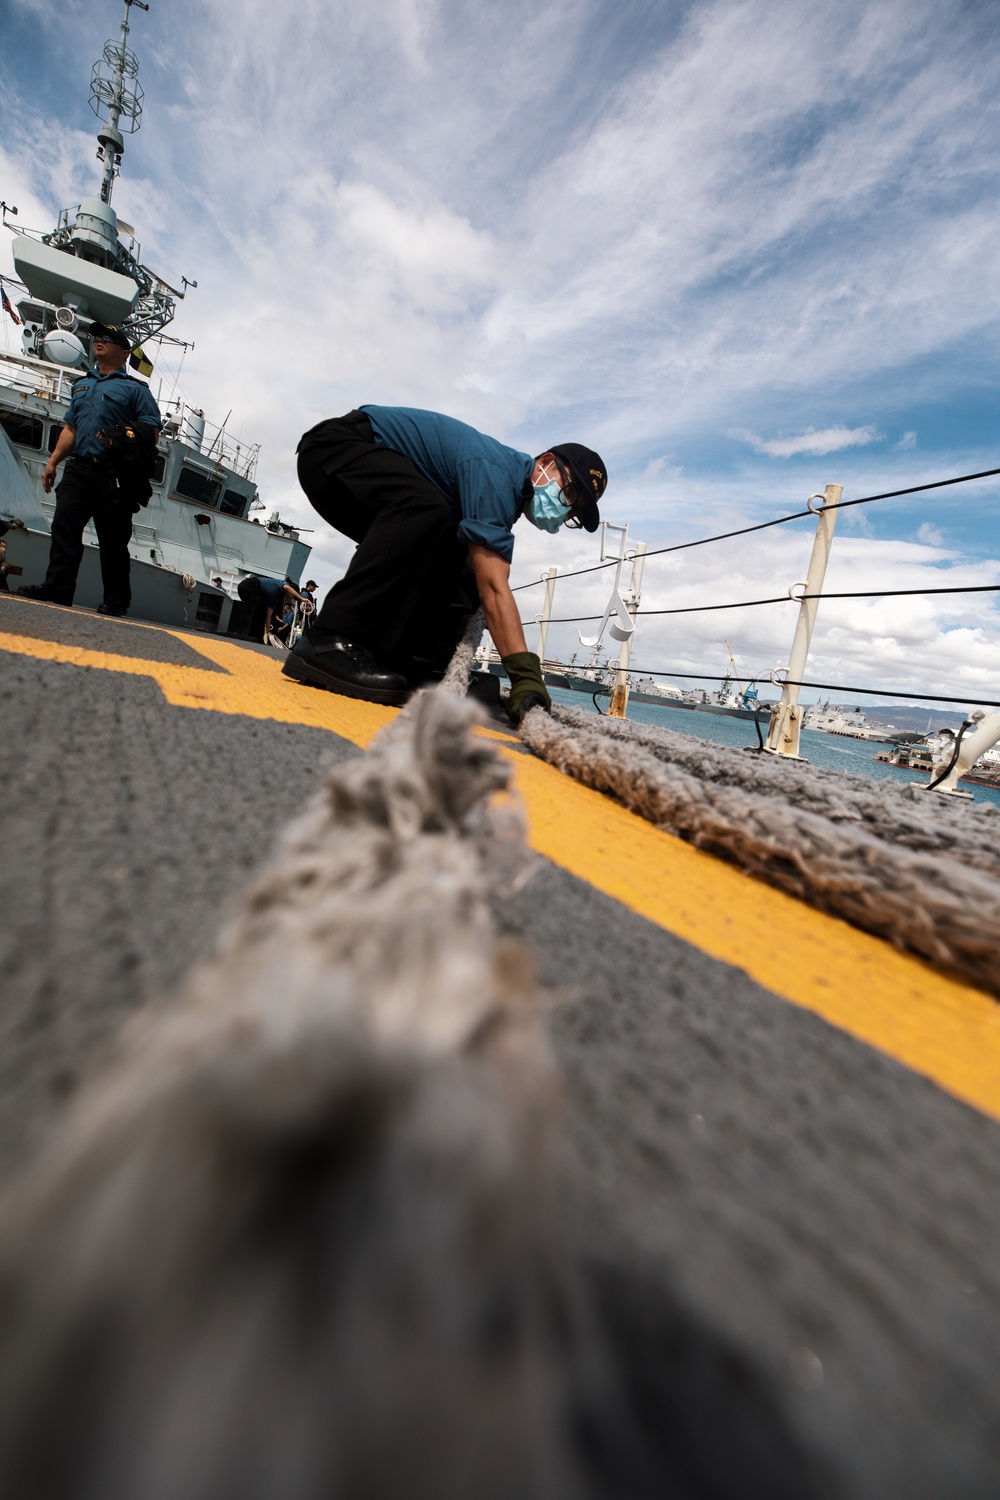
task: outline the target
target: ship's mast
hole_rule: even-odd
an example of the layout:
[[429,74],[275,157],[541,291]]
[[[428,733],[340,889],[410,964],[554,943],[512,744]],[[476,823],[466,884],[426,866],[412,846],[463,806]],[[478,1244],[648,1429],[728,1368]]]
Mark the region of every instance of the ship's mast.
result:
[[101,123],[98,133],[100,149],[98,154],[104,163],[100,197],[107,205],[111,202],[114,180],[118,174],[124,147],[123,129],[135,134],[141,123],[143,92],[137,80],[138,60],[127,44],[129,32],[129,13],[133,4],[148,12],[149,6],[142,0],[126,0],[119,41],[109,40],[105,45],[102,58],[94,64],[91,81],[90,102],[98,119],[106,110],[107,120]]

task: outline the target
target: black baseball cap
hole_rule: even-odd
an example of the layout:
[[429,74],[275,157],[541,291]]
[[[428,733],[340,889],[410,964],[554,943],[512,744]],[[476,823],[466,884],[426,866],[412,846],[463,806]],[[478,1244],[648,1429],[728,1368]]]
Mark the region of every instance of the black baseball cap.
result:
[[90,332],[92,339],[97,338],[114,344],[129,352],[132,348],[132,342],[126,333],[114,325],[108,325],[98,322],[91,325]]
[[595,532],[600,522],[598,503],[607,486],[607,472],[603,461],[595,451],[575,442],[552,446],[548,451],[561,460],[570,471],[577,487],[583,498],[577,500],[572,507],[572,512],[588,532]]

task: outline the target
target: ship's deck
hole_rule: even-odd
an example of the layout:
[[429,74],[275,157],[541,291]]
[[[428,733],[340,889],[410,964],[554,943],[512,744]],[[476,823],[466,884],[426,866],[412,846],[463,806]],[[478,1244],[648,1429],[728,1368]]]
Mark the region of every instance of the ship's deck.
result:
[[[994,1000],[676,840],[526,753],[515,737],[491,729],[512,756],[534,846],[548,864],[499,915],[534,947],[544,978],[568,991],[552,1030],[570,1101],[562,1179],[566,1221],[579,1244],[673,1308],[678,1296],[699,1335],[733,1343],[775,1398],[772,1441],[805,1443],[850,1496],[992,1495],[1000,1440],[1000,1013]],[[127,1013],[175,981],[212,940],[227,899],[267,857],[277,831],[338,762],[360,753],[393,711],[296,686],[282,677],[276,653],[204,635],[115,620],[0,595],[0,785],[5,849],[0,906],[0,1149],[8,1167],[23,1161]]]

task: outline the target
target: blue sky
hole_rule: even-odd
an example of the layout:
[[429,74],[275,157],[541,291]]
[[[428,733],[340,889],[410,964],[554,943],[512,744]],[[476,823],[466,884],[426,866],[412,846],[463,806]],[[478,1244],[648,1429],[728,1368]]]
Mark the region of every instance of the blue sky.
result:
[[[598,447],[612,475],[604,513],[653,547],[783,513],[833,481],[850,497],[997,465],[997,347],[1000,6],[760,0],[630,3],[372,0],[364,7],[320,0],[280,8],[264,0],[153,0],[149,14],[132,12],[146,102],[142,131],[129,142],[114,205],[138,230],[145,260],[170,280],[197,278],[174,331],[196,341],[179,380],[186,398],[263,443],[259,477],[265,501],[311,525],[291,461],[298,434],[318,419],[368,400],[447,410],[530,452],[569,438]],[[4,45],[0,193],[39,228],[96,185],[94,122],[86,103],[90,66],[121,18],[116,0],[0,0]],[[1000,612],[977,599],[832,603],[822,607],[811,668],[821,679],[1000,698]],[[828,579],[834,589],[1000,582],[999,485],[988,483],[848,511],[841,516]],[[642,605],[651,608],[780,593],[805,573],[811,527],[801,523],[649,563]],[[647,667],[722,668],[726,635],[750,668],[765,671],[786,657],[795,615],[790,606],[642,623],[634,656]],[[520,524],[513,581],[596,560],[595,539],[539,536]],[[601,574],[557,587],[557,614],[602,612],[605,586]],[[313,573],[330,582],[351,552],[340,537],[318,533]],[[581,649],[567,626],[549,638],[562,656]],[[159,369],[173,385],[177,356],[166,350]]]

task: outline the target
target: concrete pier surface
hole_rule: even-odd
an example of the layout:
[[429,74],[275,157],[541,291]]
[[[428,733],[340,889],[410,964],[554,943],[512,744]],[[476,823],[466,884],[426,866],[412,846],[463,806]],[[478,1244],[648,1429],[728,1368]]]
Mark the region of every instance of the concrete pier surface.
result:
[[[514,764],[541,870],[497,917],[532,946],[544,978],[564,993],[550,1028],[568,1099],[558,1182],[562,1224],[573,1253],[608,1289],[623,1342],[622,1380],[635,1380],[679,1422],[707,1429],[701,1447],[763,1444],[783,1458],[784,1493],[869,1497],[991,1497],[1000,1492],[1000,1017],[994,1000],[689,848],[526,755],[512,736],[499,735]],[[358,754],[393,711],[296,686],[281,677],[279,653],[251,645],[0,596],[0,1147],[5,1172],[24,1171],[81,1082],[97,1073],[123,1019],[174,985],[211,943],[231,898],[267,860],[277,834],[336,765]],[[690,1495],[765,1494],[712,1478],[707,1458]],[[745,1392],[747,1433],[722,1427],[736,1390]]]

